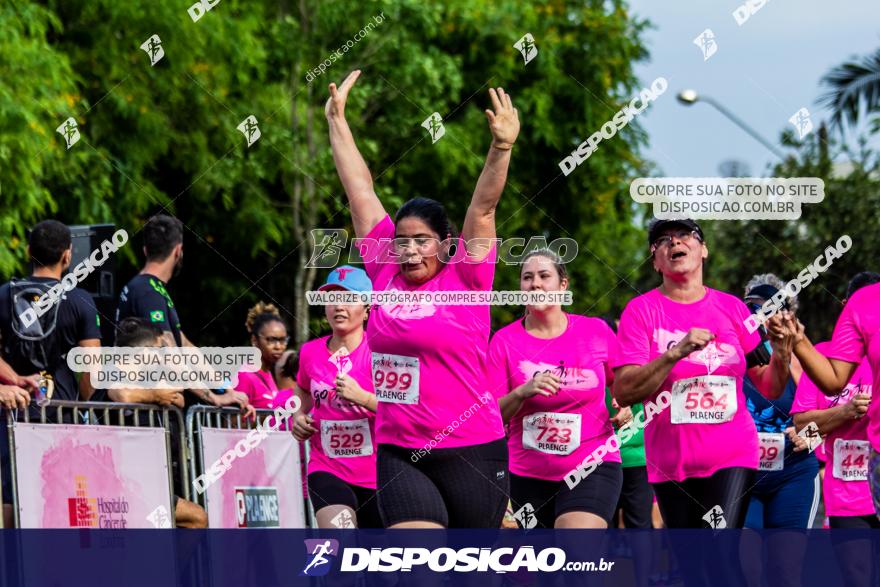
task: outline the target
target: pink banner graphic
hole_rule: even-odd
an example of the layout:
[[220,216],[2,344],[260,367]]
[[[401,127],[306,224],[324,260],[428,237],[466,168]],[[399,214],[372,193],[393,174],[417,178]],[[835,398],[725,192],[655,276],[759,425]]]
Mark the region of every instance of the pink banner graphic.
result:
[[[237,457],[220,479],[208,486],[206,493],[207,510],[210,528],[239,528],[254,527],[305,528],[305,516],[299,455],[296,442],[289,432],[269,432],[265,439],[243,457]],[[235,450],[236,443],[247,437],[249,430],[235,430],[202,428],[203,463],[214,463],[225,453]]]
[[19,508],[22,528],[71,528],[116,529],[170,527],[171,504],[164,429],[74,425],[18,424],[14,427]]

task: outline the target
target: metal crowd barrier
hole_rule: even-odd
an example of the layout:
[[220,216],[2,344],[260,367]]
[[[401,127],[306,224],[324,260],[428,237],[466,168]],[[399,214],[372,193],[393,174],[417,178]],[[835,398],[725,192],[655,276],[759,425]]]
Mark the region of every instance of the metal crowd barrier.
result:
[[[33,404],[26,410],[5,410],[6,416],[9,447],[9,466],[11,470],[12,501],[15,526],[20,527],[20,519],[14,431],[14,422],[69,425],[91,425],[141,427],[160,427],[165,429],[166,441],[166,460],[169,474],[168,479],[169,489],[172,496],[176,493],[173,484],[173,462],[172,457],[173,427],[176,423],[178,432],[178,464],[183,494],[183,498],[189,500],[189,484],[185,481],[189,478],[187,456],[185,452],[185,444],[182,440],[184,429],[184,418],[181,410],[173,406],[161,406],[150,404],[54,400],[44,406],[37,407]],[[31,419],[31,410],[38,410],[40,419]],[[174,516],[172,511],[172,525],[174,525]],[[2,516],[0,516],[0,527],[2,527]]]
[[[206,493],[199,494],[195,489],[195,479],[211,464],[202,462],[203,449],[200,431],[205,428],[222,429],[243,429],[247,430],[256,429],[258,421],[262,425],[269,416],[274,416],[274,410],[262,409],[256,410],[256,419],[249,419],[244,417],[239,409],[235,408],[195,405],[189,408],[186,417],[186,425],[187,451],[189,458],[189,484],[192,489],[193,501],[207,510]],[[317,527],[315,514],[310,500],[304,498],[307,515],[307,523],[309,527]],[[308,464],[309,452],[308,443],[297,443],[304,447],[304,458],[305,468]]]

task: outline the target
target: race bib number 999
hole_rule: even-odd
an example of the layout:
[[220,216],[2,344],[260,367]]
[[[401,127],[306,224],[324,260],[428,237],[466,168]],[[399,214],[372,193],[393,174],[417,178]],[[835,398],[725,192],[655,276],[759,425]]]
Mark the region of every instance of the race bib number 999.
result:
[[405,404],[419,404],[419,358],[373,352],[372,357],[372,370],[374,389],[378,401]]
[[536,412],[523,418],[523,431],[522,442],[524,447],[530,449],[550,454],[563,455],[569,455],[580,446],[581,424],[581,414],[574,414],[543,412]]
[[736,382],[733,377],[725,376],[714,376],[710,375],[680,380],[674,383],[672,389],[671,412],[671,423],[676,424],[698,423],[703,424],[716,424],[730,421],[736,413],[737,407]]

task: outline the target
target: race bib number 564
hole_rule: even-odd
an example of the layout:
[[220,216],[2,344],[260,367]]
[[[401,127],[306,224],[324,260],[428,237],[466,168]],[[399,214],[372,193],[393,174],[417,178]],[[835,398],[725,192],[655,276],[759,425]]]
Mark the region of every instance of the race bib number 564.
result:
[[734,377],[724,376],[715,376],[711,375],[680,380],[674,383],[672,389],[671,414],[671,423],[676,424],[687,424],[691,423],[714,424],[726,422],[732,419],[737,409],[736,383]]
[[372,369],[374,389],[378,401],[405,404],[419,404],[419,358],[373,352],[372,357]]

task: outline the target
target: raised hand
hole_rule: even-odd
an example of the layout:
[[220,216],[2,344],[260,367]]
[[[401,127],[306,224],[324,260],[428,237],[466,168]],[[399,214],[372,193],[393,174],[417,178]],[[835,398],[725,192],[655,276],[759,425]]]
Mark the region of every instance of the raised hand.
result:
[[768,320],[766,325],[770,344],[774,354],[787,361],[790,359],[795,342],[795,338],[797,333],[796,323],[797,321],[793,314],[788,314],[778,313]]
[[682,340],[671,349],[674,357],[676,361],[685,358],[693,352],[704,348],[716,337],[713,333],[706,329],[698,328],[692,328]]
[[360,75],[361,70],[354,70],[349,74],[338,88],[334,82],[329,84],[330,97],[326,103],[325,108],[325,115],[328,120],[339,119],[344,119],[345,116],[344,111],[347,100],[348,94],[350,90]]
[[535,395],[541,395],[546,397],[550,397],[558,392],[562,382],[561,378],[557,375],[547,372],[536,373],[534,377],[521,386],[515,389],[514,393],[522,399],[527,399]]
[[496,89],[490,87],[489,92],[494,111],[489,109],[484,111],[489,122],[489,127],[493,137],[493,147],[504,150],[511,149],[518,135],[520,128],[520,123],[518,117],[518,112],[513,106],[510,96],[500,87]]
[[794,314],[786,309],[769,319],[766,324],[767,333],[772,344],[772,340],[781,340],[787,337],[792,337],[792,345],[796,345],[805,338],[805,330],[803,324],[799,322]]

